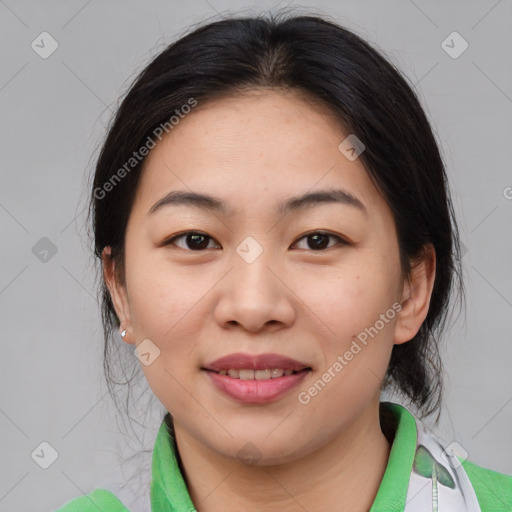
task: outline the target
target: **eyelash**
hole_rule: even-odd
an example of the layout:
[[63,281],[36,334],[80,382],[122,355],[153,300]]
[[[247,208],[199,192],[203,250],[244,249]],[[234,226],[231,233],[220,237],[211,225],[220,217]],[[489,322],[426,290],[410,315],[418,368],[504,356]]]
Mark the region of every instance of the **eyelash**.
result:
[[[333,234],[329,232],[318,230],[320,231],[313,231],[305,234],[300,237],[294,244],[298,241],[316,234],[327,236],[334,239],[338,240],[338,245],[344,246],[349,245],[348,241],[338,235]],[[166,240],[163,244],[164,246],[173,245],[176,240],[183,238],[190,234],[195,234],[200,235],[211,240],[215,240],[205,233],[197,231],[188,231],[183,233],[176,235]],[[335,246],[330,246],[332,247],[328,247],[316,250],[312,249],[306,249],[315,252],[322,252]],[[187,248],[186,251],[191,252],[204,252],[205,249],[192,250]]]

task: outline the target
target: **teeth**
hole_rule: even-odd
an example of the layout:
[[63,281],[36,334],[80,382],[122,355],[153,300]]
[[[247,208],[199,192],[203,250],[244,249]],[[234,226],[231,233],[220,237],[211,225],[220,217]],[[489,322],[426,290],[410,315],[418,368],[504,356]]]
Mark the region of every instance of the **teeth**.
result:
[[254,379],[254,377],[255,371],[250,369],[242,369],[238,371],[240,380],[250,380]]
[[221,375],[225,375],[242,380],[268,380],[272,378],[278,378],[284,375],[291,375],[294,371],[291,369],[267,369],[263,370],[241,369],[230,369],[226,370],[220,370],[219,373]]
[[254,373],[256,381],[257,380],[267,380],[271,378],[271,370],[267,369],[265,370],[256,370]]

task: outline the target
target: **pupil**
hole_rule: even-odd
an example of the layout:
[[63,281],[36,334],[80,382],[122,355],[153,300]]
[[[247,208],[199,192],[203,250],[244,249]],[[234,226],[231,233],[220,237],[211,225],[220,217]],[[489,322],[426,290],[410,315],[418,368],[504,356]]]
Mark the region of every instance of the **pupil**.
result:
[[[207,247],[208,244],[207,239],[208,238],[203,235],[199,234],[191,234],[187,236],[187,242],[194,241],[189,248],[194,249],[199,249]],[[201,243],[201,238],[203,243],[202,245]]]
[[328,244],[329,243],[326,243],[328,239],[328,236],[323,234],[314,234],[316,235],[311,235],[307,238],[314,240],[314,243],[312,248],[317,249],[325,248]]

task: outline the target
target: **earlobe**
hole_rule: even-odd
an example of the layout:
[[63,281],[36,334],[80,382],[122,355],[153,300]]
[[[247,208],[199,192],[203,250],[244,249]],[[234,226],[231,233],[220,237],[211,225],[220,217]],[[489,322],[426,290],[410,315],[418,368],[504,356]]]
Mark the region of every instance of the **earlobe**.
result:
[[412,262],[410,278],[404,281],[402,297],[402,308],[398,315],[395,327],[395,344],[402,344],[412,339],[418,332],[428,313],[432,293],[435,280],[436,266],[435,250],[433,244],[427,244],[424,249],[421,255]]
[[129,306],[124,286],[116,280],[115,262],[111,257],[111,247],[108,246],[103,249],[102,255],[103,275],[105,283],[109,291],[112,302],[117,315],[120,321],[120,331],[123,341],[132,344],[133,342],[129,327],[131,320],[130,322]]

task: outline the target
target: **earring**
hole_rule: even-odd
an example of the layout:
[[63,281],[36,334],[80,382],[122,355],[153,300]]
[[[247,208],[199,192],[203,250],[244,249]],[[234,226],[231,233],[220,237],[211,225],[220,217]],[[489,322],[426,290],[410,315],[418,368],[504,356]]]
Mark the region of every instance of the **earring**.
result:
[[123,339],[126,335],[126,331],[127,332],[125,328],[121,333],[121,337],[123,337]]

